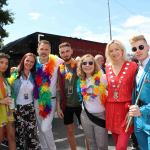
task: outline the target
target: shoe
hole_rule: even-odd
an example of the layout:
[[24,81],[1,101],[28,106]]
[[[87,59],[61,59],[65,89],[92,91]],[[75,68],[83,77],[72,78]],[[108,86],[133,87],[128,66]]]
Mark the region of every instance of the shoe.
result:
[[83,130],[83,129],[82,125],[78,125],[78,129]]
[[139,150],[138,146],[133,146],[132,145],[131,150]]

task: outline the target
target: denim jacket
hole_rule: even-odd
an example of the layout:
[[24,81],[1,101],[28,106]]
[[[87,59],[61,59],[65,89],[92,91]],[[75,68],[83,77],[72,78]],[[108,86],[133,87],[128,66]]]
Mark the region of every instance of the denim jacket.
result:
[[[19,93],[20,89],[22,83],[20,78],[18,78],[14,81],[14,85],[13,83],[12,88],[14,95],[15,101]],[[31,74],[30,73],[29,79],[33,85],[35,84],[34,81],[33,75]],[[22,74],[21,76],[24,78],[24,77]]]

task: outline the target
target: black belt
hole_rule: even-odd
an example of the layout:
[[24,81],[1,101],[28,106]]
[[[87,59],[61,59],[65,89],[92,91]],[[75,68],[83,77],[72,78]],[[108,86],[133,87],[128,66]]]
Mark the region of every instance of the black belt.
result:
[[51,97],[51,99],[55,99],[57,97]]

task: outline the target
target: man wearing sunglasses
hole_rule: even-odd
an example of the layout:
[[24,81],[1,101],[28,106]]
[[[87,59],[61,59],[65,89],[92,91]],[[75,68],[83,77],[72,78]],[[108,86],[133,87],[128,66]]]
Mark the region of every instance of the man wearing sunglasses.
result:
[[138,97],[139,97],[138,102],[139,100],[139,104],[130,106],[129,111],[129,116],[135,117],[134,118],[134,128],[135,134],[137,138],[140,149],[141,150],[150,150],[150,57],[148,53],[149,51],[149,46],[144,36],[143,35],[139,35],[131,38],[130,42],[132,47],[132,50],[135,55],[135,56],[139,62],[139,67],[135,80],[136,81],[135,85],[135,89],[133,93],[133,103],[134,105],[137,98]]

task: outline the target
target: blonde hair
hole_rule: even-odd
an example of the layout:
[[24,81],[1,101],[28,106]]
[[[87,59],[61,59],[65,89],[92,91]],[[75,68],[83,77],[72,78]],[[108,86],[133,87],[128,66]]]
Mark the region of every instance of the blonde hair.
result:
[[124,46],[120,41],[116,40],[111,40],[107,45],[105,51],[105,56],[107,60],[107,62],[112,63],[112,59],[110,57],[109,53],[109,49],[110,45],[115,44],[117,44],[119,47],[123,52],[123,59],[126,60],[127,60],[126,51],[125,47]]
[[147,45],[147,42],[144,36],[145,35],[136,35],[134,36],[129,40],[130,44],[132,44],[138,41],[142,40],[146,42]]
[[86,77],[86,75],[82,68],[82,64],[84,60],[84,59],[89,58],[91,58],[94,63],[94,70],[92,74],[93,75],[99,71],[99,68],[94,58],[91,54],[86,54],[84,55],[83,55],[78,63],[77,68],[77,74],[81,79],[85,79]]

